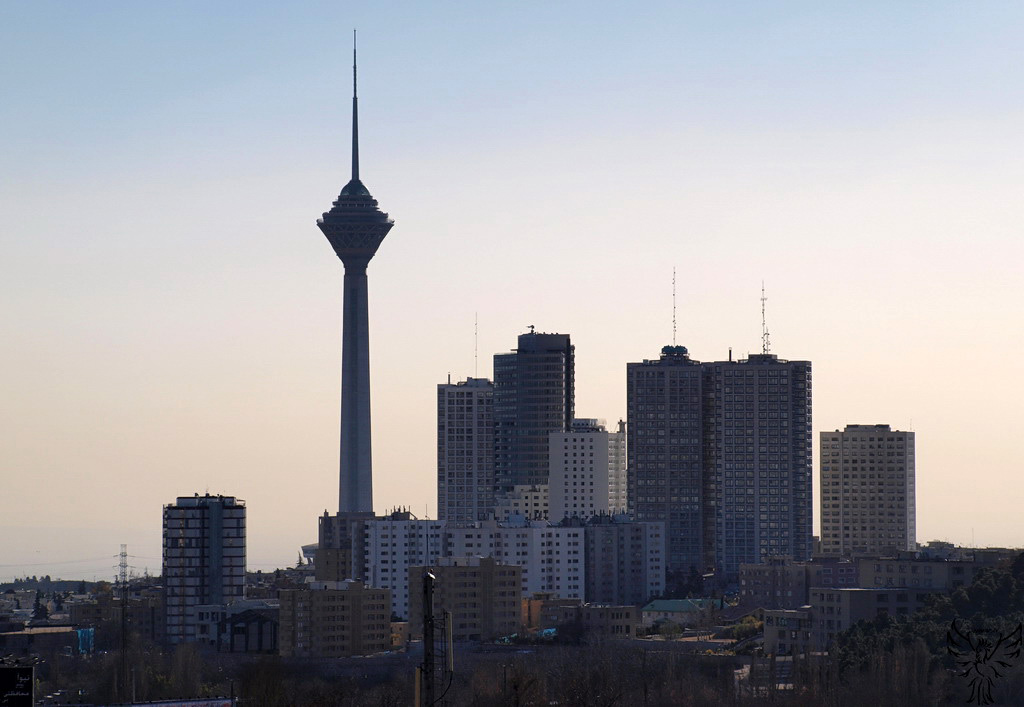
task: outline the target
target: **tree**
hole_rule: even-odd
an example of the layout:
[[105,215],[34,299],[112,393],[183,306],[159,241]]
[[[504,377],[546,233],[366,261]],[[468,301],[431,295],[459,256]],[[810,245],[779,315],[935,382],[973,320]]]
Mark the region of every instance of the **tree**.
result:
[[46,620],[49,616],[49,612],[45,602],[42,599],[42,593],[37,590],[34,602],[32,617],[33,620],[40,621]]

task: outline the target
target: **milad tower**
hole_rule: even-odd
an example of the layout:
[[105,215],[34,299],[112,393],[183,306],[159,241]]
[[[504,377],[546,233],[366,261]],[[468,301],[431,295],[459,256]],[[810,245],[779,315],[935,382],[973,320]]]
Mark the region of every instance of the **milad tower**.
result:
[[342,381],[340,435],[340,475],[339,514],[373,514],[372,485],[371,428],[367,272],[368,263],[394,224],[392,219],[378,208],[378,203],[359,179],[358,112],[356,82],[356,52],[353,48],[352,141],[352,175],[330,210],[317,220],[317,224],[345,266],[342,343]]

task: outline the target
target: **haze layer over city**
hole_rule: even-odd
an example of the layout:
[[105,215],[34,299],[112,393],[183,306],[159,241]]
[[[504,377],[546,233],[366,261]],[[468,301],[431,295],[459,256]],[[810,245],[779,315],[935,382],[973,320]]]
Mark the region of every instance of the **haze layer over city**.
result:
[[492,354],[509,351],[527,328],[571,334],[576,354],[576,414],[614,421],[625,417],[625,364],[654,357],[673,340],[673,267],[676,274],[676,340],[701,361],[761,351],[763,281],[772,354],[814,362],[814,434],[853,423],[882,423],[917,432],[917,537],[971,545],[1022,546],[1019,503],[1024,491],[1013,432],[1024,382],[1011,360],[1024,343],[1021,217],[1024,7],[1009,3],[860,4],[836,10],[810,3],[647,5],[522,3],[503,8],[464,3],[391,3],[364,8],[328,3],[222,5],[40,2],[3,11],[0,210],[5,256],[0,266],[3,487],[0,502],[0,576],[110,577],[119,543],[128,543],[137,571],[159,572],[161,505],[195,492],[226,493],[247,500],[249,568],[291,565],[301,544],[316,541],[315,515],[337,506],[342,267],[314,223],[348,179],[351,27],[359,27],[362,179],[397,223],[369,267],[375,511],[404,505],[421,517],[436,514],[436,383],[491,374]]

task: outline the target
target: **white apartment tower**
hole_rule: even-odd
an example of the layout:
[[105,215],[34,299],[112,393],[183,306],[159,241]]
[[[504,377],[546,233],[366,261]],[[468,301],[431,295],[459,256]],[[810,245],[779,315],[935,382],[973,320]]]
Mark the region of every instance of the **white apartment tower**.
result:
[[625,513],[627,498],[625,442],[624,423],[620,421],[618,432],[608,433],[602,419],[575,419],[569,432],[552,432],[549,436],[549,517],[552,522],[560,522],[566,518],[588,519],[596,515]]
[[545,521],[520,521],[503,525],[493,521],[483,522],[474,527],[448,528],[448,547],[450,556],[474,556],[493,557],[502,564],[522,567],[521,577],[523,596],[539,592],[550,593],[558,598],[583,599],[585,591],[585,527],[552,527]]
[[409,568],[415,566],[429,566],[439,558],[448,555],[446,548],[446,522],[442,520],[420,520],[407,511],[397,511],[385,517],[365,522],[365,537],[366,583],[369,587],[390,589],[391,593],[391,612],[407,620],[410,600],[408,581]]
[[494,387],[488,379],[469,378],[457,383],[438,384],[437,389],[437,468],[438,518],[453,523],[470,523],[488,519],[494,513],[494,428],[493,407]]
[[244,501],[228,496],[195,495],[191,497],[178,497],[175,504],[165,505],[163,511],[163,574],[167,639],[171,644],[196,640],[195,612],[190,610],[197,605],[210,604],[224,605],[244,598],[246,562],[246,512]]
[[887,425],[847,425],[843,431],[820,432],[820,468],[821,550],[824,555],[845,556],[879,555],[916,550],[915,451],[915,433],[893,430]]

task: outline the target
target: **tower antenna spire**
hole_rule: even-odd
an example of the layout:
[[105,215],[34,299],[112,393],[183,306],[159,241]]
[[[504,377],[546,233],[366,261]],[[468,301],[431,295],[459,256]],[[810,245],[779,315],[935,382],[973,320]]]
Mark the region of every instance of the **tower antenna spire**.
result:
[[359,162],[358,139],[358,110],[357,87],[357,52],[356,29],[353,29],[353,86],[352,111],[352,180],[359,181]]
[[358,180],[359,176],[359,100],[357,96],[355,70],[356,65],[355,54],[355,31],[353,28],[352,33],[352,180]]
[[478,377],[478,314],[476,311],[474,314],[474,377]]
[[767,300],[765,293],[764,281],[762,279],[761,297],[762,329],[762,354],[770,354],[770,337],[768,328],[766,322],[766,311],[765,304]]
[[676,346],[677,323],[676,312],[677,314],[676,303],[676,269],[674,265],[673,269],[672,280],[672,345]]

